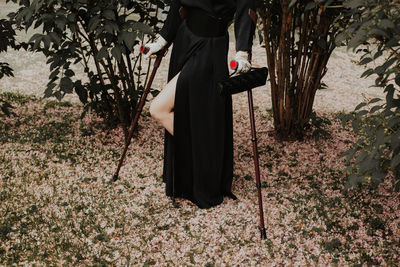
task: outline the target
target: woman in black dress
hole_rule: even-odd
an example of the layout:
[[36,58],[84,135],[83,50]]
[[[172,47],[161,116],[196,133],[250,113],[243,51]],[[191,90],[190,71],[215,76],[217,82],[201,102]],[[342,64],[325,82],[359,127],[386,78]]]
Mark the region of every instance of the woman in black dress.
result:
[[236,54],[235,59],[238,63],[238,72],[246,72],[251,68],[250,60],[251,50],[256,21],[255,0],[174,0],[164,25],[156,42],[145,46],[150,49],[146,56],[153,55],[169,43],[173,43],[168,76],[168,84],[151,103],[150,110],[151,116],[165,127],[163,180],[166,184],[166,192],[167,196],[186,198],[201,208],[208,208],[222,203],[224,196],[236,198],[231,191],[233,175],[233,135],[232,96],[220,96],[216,89],[216,82],[226,79],[229,75],[227,61],[229,38],[227,30],[235,15],[234,23],[236,42]]

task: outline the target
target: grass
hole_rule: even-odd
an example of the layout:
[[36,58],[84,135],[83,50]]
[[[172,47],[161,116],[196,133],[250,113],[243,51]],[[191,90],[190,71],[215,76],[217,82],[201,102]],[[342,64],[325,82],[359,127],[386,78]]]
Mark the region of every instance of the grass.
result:
[[[372,266],[379,265],[396,266],[399,262],[400,207],[394,193],[387,190],[385,183],[376,191],[370,191],[366,185],[357,190],[344,191],[346,175],[340,153],[350,145],[354,137],[331,115],[332,125],[326,126],[331,137],[321,137],[318,142],[310,135],[302,142],[280,142],[265,134],[259,135],[260,164],[264,206],[268,239],[260,242],[258,228],[257,191],[254,184],[251,147],[245,133],[248,129],[246,122],[238,122],[235,126],[235,174],[233,192],[240,198],[235,201],[226,199],[222,205],[208,210],[202,210],[178,199],[177,209],[164,194],[164,186],[159,176],[162,170],[163,136],[157,124],[148,117],[141,117],[141,133],[132,143],[118,182],[114,184],[109,183],[122,150],[123,138],[119,129],[109,130],[102,128],[101,120],[93,115],[80,120],[81,107],[75,104],[45,100],[19,94],[4,93],[0,96],[13,104],[16,116],[7,117],[0,114],[0,220],[0,265],[138,265],[142,266],[163,265],[209,266],[304,265]],[[257,124],[266,118],[256,112]],[[260,132],[268,132],[260,126]]]
[[16,104],[22,105],[28,103],[26,102],[37,100],[37,97],[33,95],[25,95],[17,92],[3,92],[1,93],[0,94],[0,98],[1,100]]
[[63,101],[51,100],[47,102],[46,103],[44,107],[44,111],[46,111],[50,109],[53,109],[59,107],[72,107],[72,104],[70,102],[66,101]]

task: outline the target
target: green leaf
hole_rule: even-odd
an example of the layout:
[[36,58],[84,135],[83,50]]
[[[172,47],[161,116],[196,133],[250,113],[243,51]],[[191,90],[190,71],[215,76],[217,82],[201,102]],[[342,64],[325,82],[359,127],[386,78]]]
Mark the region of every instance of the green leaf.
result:
[[386,137],[385,130],[385,129],[381,127],[382,128],[379,128],[376,134],[376,146],[378,147],[383,144],[384,144],[387,139]]
[[364,150],[356,157],[356,163],[358,163],[358,164],[362,162],[367,158],[368,154],[368,152]]
[[56,83],[52,82],[48,84],[47,87],[49,90],[53,90],[57,85]]
[[390,136],[390,140],[391,146],[393,150],[394,151],[398,150],[400,147],[400,130],[398,130]]
[[344,6],[347,8],[354,9],[364,5],[364,0],[347,0],[346,2],[345,0]]
[[75,75],[74,71],[70,70],[72,69],[67,69],[64,73],[67,77],[71,77]]
[[76,18],[77,14],[73,13],[69,14],[68,13],[67,20],[70,22],[75,23],[76,22]]
[[379,185],[379,184],[383,182],[386,176],[387,175],[383,172],[379,170],[377,170],[372,173],[371,178],[372,183],[375,187]]
[[[391,127],[391,128],[400,126],[399,123],[400,125],[400,116],[395,116],[391,118],[388,121],[388,126]],[[400,131],[399,132],[400,134]]]
[[347,39],[347,34],[344,32],[342,32],[338,34],[335,39],[335,44],[338,46],[340,46],[343,42],[344,41]]
[[73,85],[73,83],[69,77],[63,77],[60,82],[60,87],[61,91],[65,92],[66,93],[72,93]]
[[305,10],[306,11],[307,11],[315,8],[316,6],[315,2],[310,2],[306,5]]
[[53,71],[52,72],[49,77],[51,79],[52,79],[56,78],[60,71],[58,70],[60,69],[56,69]]
[[103,13],[103,17],[109,20],[111,20],[115,21],[116,19],[115,14],[113,10],[108,10],[110,9],[106,10]]
[[44,36],[43,34],[35,33],[29,40],[28,42],[31,43],[29,42],[37,41],[39,38],[39,42],[43,37]]
[[400,37],[399,36],[395,36],[397,37],[394,37],[390,39],[388,39],[390,40],[386,42],[385,46],[389,48],[390,47],[394,47],[398,46],[400,39]]
[[369,32],[369,35],[371,35],[375,37],[377,36],[380,37],[386,37],[386,38],[390,36],[383,30],[376,28],[375,29],[371,29]]
[[366,70],[366,71],[362,73],[361,78],[368,77],[373,74],[374,74],[374,73],[373,69],[370,69]]
[[129,49],[132,51],[134,45],[137,37],[137,34],[132,32],[121,32],[120,34],[123,41],[128,48]]
[[398,154],[394,156],[391,160],[391,161],[390,165],[392,169],[395,169],[399,167],[400,161],[400,154]]
[[381,98],[374,98],[370,100],[368,104],[371,104],[376,103],[382,100]]
[[55,93],[54,91],[54,95],[57,99],[57,100],[61,101],[63,96],[61,92],[60,91],[56,91]]
[[65,17],[61,16],[63,17],[59,17],[55,20],[55,24],[60,30],[64,30],[65,26],[67,21]]
[[377,105],[373,107],[372,106],[370,113],[374,113],[382,109],[382,106],[381,105]]
[[113,22],[109,21],[107,21],[106,23],[105,21],[104,27],[105,31],[109,33],[114,35],[114,33],[119,31],[119,28],[117,24]]
[[374,55],[373,58],[376,59],[381,56],[382,56],[383,52],[383,50],[381,50],[377,51]]
[[355,174],[353,174],[348,177],[348,181],[345,187],[345,189],[349,189],[351,187],[358,187],[365,179],[365,177]]
[[384,19],[380,21],[378,25],[383,28],[387,29],[390,28],[394,28],[395,26],[396,25],[392,22],[393,21],[388,19]]
[[57,85],[56,83],[52,82],[50,83],[48,83],[44,93],[44,97],[47,98],[52,97],[53,95],[53,90]]
[[328,46],[326,40],[322,39],[319,39],[317,43],[319,47],[323,49],[323,50],[327,50]]
[[104,46],[99,50],[99,51],[97,55],[96,59],[99,60],[108,56],[108,48],[110,47]]
[[75,91],[78,96],[80,100],[83,104],[86,104],[88,99],[88,95],[87,91],[83,85],[82,84],[79,80],[74,83],[74,87]]
[[37,38],[39,39],[36,39],[33,46],[33,50],[37,50],[40,46],[41,39]]
[[393,107],[394,93],[395,89],[393,84],[389,84],[385,89],[384,92],[386,92],[386,102],[387,106],[389,109]]
[[397,74],[395,78],[395,82],[399,87],[400,85],[400,74]]
[[357,115],[361,117],[369,113],[368,112],[367,110],[361,110],[360,113],[359,111]]
[[139,22],[132,22],[131,21],[133,30],[135,30],[143,33],[148,34],[154,37],[155,35],[153,31],[150,26],[147,25]]
[[97,15],[93,17],[89,20],[88,26],[90,31],[94,31],[99,25],[101,21],[100,19],[100,15]]
[[60,46],[61,42],[60,36],[55,32],[50,32],[48,36],[49,36],[52,41],[56,44],[58,45],[56,46]]
[[289,8],[290,8],[296,4],[297,0],[291,0],[290,5],[289,3]]
[[114,46],[111,50],[111,53],[115,59],[119,62],[121,61],[122,53],[121,47],[117,46],[115,48]]
[[364,65],[370,63],[373,59],[369,57],[365,58],[363,58],[359,63],[359,65]]
[[359,125],[360,127],[360,121],[358,120],[354,120],[352,123],[353,130],[357,133],[357,131],[358,133],[360,129]]
[[363,102],[359,104],[358,104],[355,109],[356,110],[358,110],[367,105],[367,103]]
[[51,40],[49,36],[48,35],[44,35],[46,36],[43,36],[42,40],[44,45],[44,48],[47,49],[50,47]]

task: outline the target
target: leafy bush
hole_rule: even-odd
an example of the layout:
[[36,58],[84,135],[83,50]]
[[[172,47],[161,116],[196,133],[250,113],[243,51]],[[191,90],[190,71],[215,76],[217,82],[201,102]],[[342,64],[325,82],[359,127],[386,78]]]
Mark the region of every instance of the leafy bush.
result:
[[[9,47],[14,48],[18,47],[15,41],[15,36],[16,34],[12,26],[12,22],[9,21],[1,18],[0,23],[0,53],[3,52],[7,52],[7,51]],[[5,62],[0,62],[0,79],[1,79],[5,76],[13,76],[13,71],[9,64]],[[0,110],[5,114],[6,114],[8,117],[11,113],[10,109],[13,107],[8,103],[4,99],[0,98]]]
[[357,106],[355,112],[343,117],[343,123],[352,122],[353,129],[360,137],[350,150],[346,151],[349,176],[348,182],[350,186],[356,186],[369,179],[375,187],[384,180],[390,172],[395,178],[394,186],[399,192],[400,188],[400,96],[399,92],[400,80],[400,4],[396,1],[383,0],[373,1],[347,0],[344,5],[349,9],[342,15],[349,19],[351,23],[337,38],[337,44],[347,41],[347,46],[362,54],[359,64],[368,67],[361,77],[376,75],[375,86],[383,89],[386,94],[386,98],[383,102],[378,98],[367,100]]
[[[13,28],[13,23],[9,21],[4,19],[0,19],[0,53],[3,52],[7,52],[8,48],[16,48],[17,46],[15,39],[16,34]],[[4,77],[5,76],[13,76],[13,72],[12,68],[10,68],[9,64],[5,62],[0,62],[0,79]]]
[[262,29],[260,36],[265,45],[269,68],[275,130],[282,138],[301,137],[304,129],[304,121],[310,120],[315,94],[322,84],[321,80],[327,71],[326,66],[332,52],[336,46],[334,41],[340,25],[346,21],[338,21],[337,19],[343,9],[341,5],[342,1],[322,0],[315,1],[311,0],[304,1],[292,0],[279,1],[275,0],[259,0],[259,12],[261,19]]
[[[42,52],[47,58],[51,73],[47,87],[44,93],[45,97],[56,97],[59,101],[66,95],[74,92],[78,95],[81,102],[85,105],[83,115],[90,109],[95,111],[112,127],[121,122],[126,135],[131,119],[137,111],[138,103],[147,80],[147,72],[143,70],[144,62],[139,52],[139,44],[144,38],[144,34],[153,35],[153,30],[158,31],[159,20],[157,14],[164,9],[164,2],[160,0],[122,0],[110,1],[102,0],[98,1],[90,0],[52,0],[48,1],[38,0],[29,1],[25,0],[6,0],[20,3],[20,7],[17,12],[9,14],[20,29],[36,28],[41,27],[41,33],[35,33],[29,40],[31,50]],[[76,78],[71,66],[81,64],[88,79],[84,81]]]

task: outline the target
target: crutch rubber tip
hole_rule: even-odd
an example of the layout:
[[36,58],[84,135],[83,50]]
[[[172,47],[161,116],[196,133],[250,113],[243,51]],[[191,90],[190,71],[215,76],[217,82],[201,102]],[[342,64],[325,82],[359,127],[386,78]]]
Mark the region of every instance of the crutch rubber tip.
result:
[[114,174],[113,179],[112,177],[112,182],[116,182],[118,179],[118,174]]
[[176,201],[175,197],[172,197],[172,203],[174,207],[175,208],[179,208],[180,207],[178,203]]
[[267,238],[266,233],[266,229],[264,228],[259,229],[261,230],[261,239],[264,240]]

